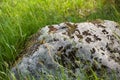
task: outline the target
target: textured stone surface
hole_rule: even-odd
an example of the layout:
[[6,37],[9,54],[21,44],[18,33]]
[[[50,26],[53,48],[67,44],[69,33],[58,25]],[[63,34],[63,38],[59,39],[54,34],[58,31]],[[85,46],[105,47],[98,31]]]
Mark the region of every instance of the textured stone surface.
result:
[[[30,40],[27,44],[25,51],[22,53],[24,54],[22,58],[15,64],[11,71],[15,74],[15,75],[19,80],[19,76],[18,73],[24,76],[24,77],[27,75],[31,75],[35,77],[35,79],[39,79],[41,75],[39,74],[42,73],[47,74],[52,71],[52,74],[56,73],[56,70],[59,74],[59,67],[63,67],[67,70],[65,71],[71,70],[74,74],[79,75],[83,73],[77,70],[79,69],[83,69],[86,73],[90,74],[90,68],[92,68],[96,73],[99,77],[103,76],[105,72],[108,73],[108,75],[113,75],[114,70],[117,77],[118,79],[120,75],[120,42],[119,38],[120,32],[119,28],[120,28],[118,24],[112,21],[104,20],[96,20],[91,22],[75,23],[68,22],[59,24],[57,25],[53,25],[47,26],[43,28],[36,34],[32,36]],[[69,74],[67,71],[66,74],[68,73]],[[105,71],[104,73],[103,70]]]

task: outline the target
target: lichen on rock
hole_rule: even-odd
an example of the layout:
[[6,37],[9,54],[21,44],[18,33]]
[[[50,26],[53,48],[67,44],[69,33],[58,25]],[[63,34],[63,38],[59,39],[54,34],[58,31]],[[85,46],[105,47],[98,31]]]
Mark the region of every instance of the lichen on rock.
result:
[[11,70],[14,74],[17,79],[21,79],[20,78],[19,74],[26,78],[26,75],[30,75],[34,77],[35,77],[36,80],[40,78],[41,77],[40,73],[48,74],[50,71],[53,75],[57,73],[56,72],[60,73],[60,67],[64,67],[66,71],[65,71],[68,76],[69,76],[69,69],[73,73],[77,75],[79,75],[83,73],[81,72],[76,70],[80,69],[84,70],[86,73],[91,74],[88,72],[92,69],[99,76],[97,77],[103,76],[103,70],[105,70],[108,75],[113,75],[113,70],[119,80],[120,76],[120,36],[119,38],[120,32],[120,26],[116,22],[107,20],[95,20],[97,21],[87,22],[77,23],[67,22],[54,25],[45,26],[45,27],[39,30],[35,36],[31,37],[35,39],[31,39],[28,43],[28,45],[24,52],[24,56],[18,61]]

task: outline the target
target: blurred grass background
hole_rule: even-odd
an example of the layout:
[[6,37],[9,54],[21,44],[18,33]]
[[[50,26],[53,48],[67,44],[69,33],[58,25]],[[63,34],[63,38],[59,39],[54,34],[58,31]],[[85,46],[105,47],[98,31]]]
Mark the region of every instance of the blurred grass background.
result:
[[16,57],[20,55],[18,54],[24,49],[24,45],[29,36],[36,32],[38,29],[43,27],[46,25],[55,24],[63,22],[80,22],[98,19],[104,19],[111,20],[115,21],[120,22],[120,13],[119,15],[120,9],[120,1],[118,0],[0,0],[0,74],[2,74],[6,73],[9,68],[10,68],[12,63],[14,62]]

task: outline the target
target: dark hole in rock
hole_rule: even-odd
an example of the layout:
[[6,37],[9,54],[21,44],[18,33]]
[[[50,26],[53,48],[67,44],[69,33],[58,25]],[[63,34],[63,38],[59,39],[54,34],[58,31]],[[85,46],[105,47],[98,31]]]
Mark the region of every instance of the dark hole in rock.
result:
[[93,55],[91,55],[91,59],[93,59]]
[[109,34],[108,33],[105,29],[101,31],[105,34]]
[[91,38],[88,37],[84,40],[88,43],[92,42]]
[[83,36],[81,35],[76,35],[79,39],[83,39]]
[[49,26],[49,32],[53,32],[58,31],[56,30],[58,29],[53,26]]
[[60,51],[64,48],[63,47],[64,46],[59,47],[58,51]]
[[105,55],[105,53],[100,53],[103,55]]
[[98,24],[98,27],[105,28],[105,26],[100,24]]
[[106,51],[102,48],[104,47],[99,48],[104,51]]
[[87,31],[82,32],[82,34],[86,36],[91,35],[91,32],[90,34],[88,29]]
[[54,41],[59,41],[59,39],[54,38]]
[[81,34],[79,30],[78,29],[74,30],[76,31],[80,34]]
[[90,50],[91,54],[94,54],[96,52],[95,48],[93,48]]
[[99,41],[97,40],[101,41],[101,40],[98,36],[94,35],[93,35],[95,39],[95,40]]
[[98,61],[98,57],[95,57],[94,60],[97,61]]

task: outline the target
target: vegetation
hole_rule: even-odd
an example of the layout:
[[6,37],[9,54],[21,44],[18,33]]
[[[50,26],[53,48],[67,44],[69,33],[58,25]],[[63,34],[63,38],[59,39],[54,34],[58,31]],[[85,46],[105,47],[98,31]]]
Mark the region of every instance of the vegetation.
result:
[[[43,27],[46,25],[55,24],[68,21],[73,22],[80,22],[89,20],[100,19],[106,19],[113,20],[119,22],[120,22],[120,15],[118,11],[116,10],[119,10],[118,5],[115,5],[113,2],[111,6],[111,2],[103,0],[0,0],[0,80],[5,79],[6,74],[9,70],[16,58],[21,52],[23,48],[24,50],[24,45],[29,36],[36,32],[38,29]],[[112,0],[111,0],[109,1],[114,1]]]

